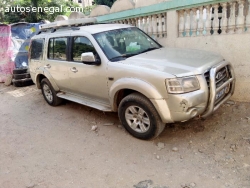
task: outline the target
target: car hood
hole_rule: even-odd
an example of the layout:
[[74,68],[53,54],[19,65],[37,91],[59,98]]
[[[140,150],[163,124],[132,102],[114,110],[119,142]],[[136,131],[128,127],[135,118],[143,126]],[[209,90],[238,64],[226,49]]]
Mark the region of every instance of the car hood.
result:
[[161,71],[170,74],[180,77],[194,75],[202,74],[216,64],[223,61],[223,57],[213,52],[209,52],[205,51],[189,49],[167,48],[162,48],[154,50],[148,52],[137,55],[126,59],[124,63],[129,64],[140,67],[140,68],[144,68]]

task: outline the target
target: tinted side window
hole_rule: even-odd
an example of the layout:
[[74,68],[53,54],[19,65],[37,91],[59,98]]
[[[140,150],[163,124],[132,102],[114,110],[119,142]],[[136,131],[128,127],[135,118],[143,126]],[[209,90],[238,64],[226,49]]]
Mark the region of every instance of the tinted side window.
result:
[[67,52],[67,37],[62,37],[64,38],[53,38],[49,39],[48,57],[50,59],[61,60],[66,61],[67,59],[66,50]]
[[73,61],[81,61],[81,54],[87,52],[93,52],[94,56],[96,53],[96,51],[94,47],[88,38],[84,37],[74,37],[73,40]]
[[42,59],[43,55],[44,39],[35,39],[31,41],[31,52],[30,57],[31,59],[40,60]]

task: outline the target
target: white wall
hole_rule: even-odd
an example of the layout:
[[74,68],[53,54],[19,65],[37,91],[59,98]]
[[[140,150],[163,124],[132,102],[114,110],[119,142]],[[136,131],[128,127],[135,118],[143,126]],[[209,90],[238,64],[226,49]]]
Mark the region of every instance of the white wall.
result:
[[236,86],[235,93],[232,98],[233,99],[239,101],[243,101],[250,102],[250,33],[238,34],[232,34],[212,36],[187,37],[179,38],[178,35],[178,15],[176,11],[168,11],[167,14],[167,38],[159,41],[162,45],[170,47],[190,48],[195,49],[200,49],[204,50],[217,52],[221,54],[225,59],[231,62],[234,68],[236,76]]
[[93,0],[82,0],[82,3],[83,7],[92,6],[92,4]]

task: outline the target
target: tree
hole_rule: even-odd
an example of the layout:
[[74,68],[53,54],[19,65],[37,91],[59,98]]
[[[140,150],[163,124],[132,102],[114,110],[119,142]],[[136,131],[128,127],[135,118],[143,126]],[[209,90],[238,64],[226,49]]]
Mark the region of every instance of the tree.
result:
[[4,22],[4,9],[5,7],[10,5],[11,1],[9,0],[0,0],[0,22]]
[[112,7],[113,3],[117,0],[94,0],[95,4],[100,5],[106,5],[110,7]]

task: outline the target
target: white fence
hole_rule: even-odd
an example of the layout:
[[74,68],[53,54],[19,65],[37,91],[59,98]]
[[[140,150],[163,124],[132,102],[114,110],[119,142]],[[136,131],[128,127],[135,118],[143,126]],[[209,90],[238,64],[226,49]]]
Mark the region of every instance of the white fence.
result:
[[118,23],[127,24],[139,27],[142,30],[146,33],[155,38],[162,38],[167,37],[167,22],[166,24],[167,18],[167,14],[165,13],[158,13],[160,14],[155,14],[142,17],[132,18],[127,19],[123,20],[116,21],[113,23]]
[[185,9],[178,11],[179,15],[179,37],[186,37],[201,36],[230,34],[239,33],[250,32],[250,0],[240,0],[236,1],[233,1],[198,7],[190,9]]

